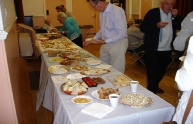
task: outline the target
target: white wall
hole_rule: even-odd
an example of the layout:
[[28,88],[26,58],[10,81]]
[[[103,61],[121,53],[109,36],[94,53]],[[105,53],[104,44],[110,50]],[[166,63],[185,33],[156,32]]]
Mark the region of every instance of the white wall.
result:
[[25,16],[32,16],[30,15],[37,16],[45,16],[46,15],[45,10],[45,1],[43,0],[22,0],[24,15]]
[[16,19],[16,15],[15,11],[14,2],[13,0],[0,0],[0,15],[2,18],[2,20],[0,20],[1,21],[3,22],[0,24],[0,30],[8,30],[11,28],[9,27],[11,23],[13,23]]

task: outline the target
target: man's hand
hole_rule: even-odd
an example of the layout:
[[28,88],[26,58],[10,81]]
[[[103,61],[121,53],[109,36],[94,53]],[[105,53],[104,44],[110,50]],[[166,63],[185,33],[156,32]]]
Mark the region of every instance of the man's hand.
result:
[[157,25],[158,28],[163,28],[169,23],[167,22],[158,22]]
[[172,9],[172,11],[171,12],[174,17],[176,17],[178,14],[178,10],[176,9]]
[[106,42],[103,40],[95,40],[91,39],[93,40],[86,40],[83,42],[83,46],[86,46],[92,43],[93,44],[104,44]]

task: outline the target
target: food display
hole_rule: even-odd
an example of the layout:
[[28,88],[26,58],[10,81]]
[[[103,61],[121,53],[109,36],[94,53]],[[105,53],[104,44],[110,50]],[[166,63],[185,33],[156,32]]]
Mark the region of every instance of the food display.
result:
[[122,103],[129,106],[137,108],[144,107],[146,107],[152,104],[153,102],[151,98],[143,95],[144,94],[134,94],[130,93],[130,94],[125,95],[121,98],[120,103]]
[[45,42],[42,42],[41,45],[43,48],[47,48],[60,49],[65,49],[70,48],[68,47],[72,44],[74,44],[66,38],[64,37],[56,39],[52,40],[49,40]]
[[98,75],[105,74],[110,72],[110,70],[99,68],[94,68],[92,69],[91,69],[87,71],[82,71],[81,74],[86,75]]
[[57,55],[58,53],[59,55],[60,51],[54,50],[48,50],[47,52],[49,57],[56,57]]
[[87,58],[83,57],[82,56],[82,61],[86,62],[92,60],[94,60],[94,58],[90,57]]
[[109,100],[109,95],[112,94],[116,94],[120,95],[121,94],[118,88],[113,89],[115,88],[106,88],[102,87],[98,90],[96,90],[91,93],[92,96],[98,99],[105,100]]
[[83,77],[82,80],[90,87],[96,87],[97,85],[97,83],[93,81],[90,77]]
[[122,74],[116,74],[114,75],[109,75],[108,74],[107,79],[116,86],[118,87],[121,86],[125,86],[130,85],[130,83],[131,79],[126,76]]
[[64,60],[60,61],[60,64],[63,65],[70,66],[74,66],[79,64],[79,61],[78,60],[66,59],[62,59]]
[[52,65],[54,66],[50,66],[48,69],[49,72],[53,74],[62,74],[66,73],[70,71],[70,68],[66,66],[62,65]]
[[74,71],[80,72],[83,71],[87,71],[91,68],[89,66],[85,65],[77,65],[73,66],[71,70]]
[[100,84],[104,84],[105,82],[105,80],[103,78],[99,77],[93,77],[92,79],[95,83]]
[[72,102],[76,104],[87,104],[92,102],[93,100],[90,96],[80,95],[82,96],[77,96],[71,99]]
[[88,86],[83,82],[74,80],[70,80],[61,85],[61,90],[65,93],[71,95],[81,95],[87,92]]

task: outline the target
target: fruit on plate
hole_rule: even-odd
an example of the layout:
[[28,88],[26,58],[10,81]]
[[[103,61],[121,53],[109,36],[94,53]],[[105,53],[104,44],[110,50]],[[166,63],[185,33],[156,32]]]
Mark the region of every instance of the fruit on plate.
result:
[[81,95],[87,92],[88,86],[83,82],[74,80],[70,80],[61,85],[61,90],[65,93],[71,95]]
[[90,77],[83,77],[82,80],[90,87],[96,87],[97,85],[97,83],[93,81]]

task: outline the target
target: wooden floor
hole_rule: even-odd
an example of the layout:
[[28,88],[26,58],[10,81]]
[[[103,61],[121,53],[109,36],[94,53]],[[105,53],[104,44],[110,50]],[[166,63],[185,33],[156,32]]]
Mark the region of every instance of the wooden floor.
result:
[[[160,84],[160,88],[164,89],[165,93],[163,94],[156,94],[159,96],[164,99],[168,102],[175,106],[176,106],[179,98],[178,95],[178,91],[176,88],[174,78],[175,78],[175,74],[178,68],[179,64],[178,60],[177,62],[171,64],[171,65],[167,71],[167,72],[164,78],[161,82]],[[146,87],[147,86],[146,77],[146,70],[144,66],[136,63],[134,63],[134,64],[127,69],[126,68],[125,74],[134,80],[138,80],[142,86]],[[52,124],[53,122],[53,113],[41,106],[39,110],[34,113],[37,124]],[[39,59],[35,60],[27,60],[28,67],[28,71],[33,70],[39,70],[40,68],[41,60]],[[99,53],[100,45],[90,45],[86,47],[83,48],[88,51],[94,55],[98,57],[99,57]],[[35,90],[31,90],[31,96],[32,94],[34,108],[33,109],[35,108],[36,99],[37,95],[37,91]],[[129,53],[126,54],[126,59],[128,59],[131,54]],[[129,61],[128,63],[130,63]]]

